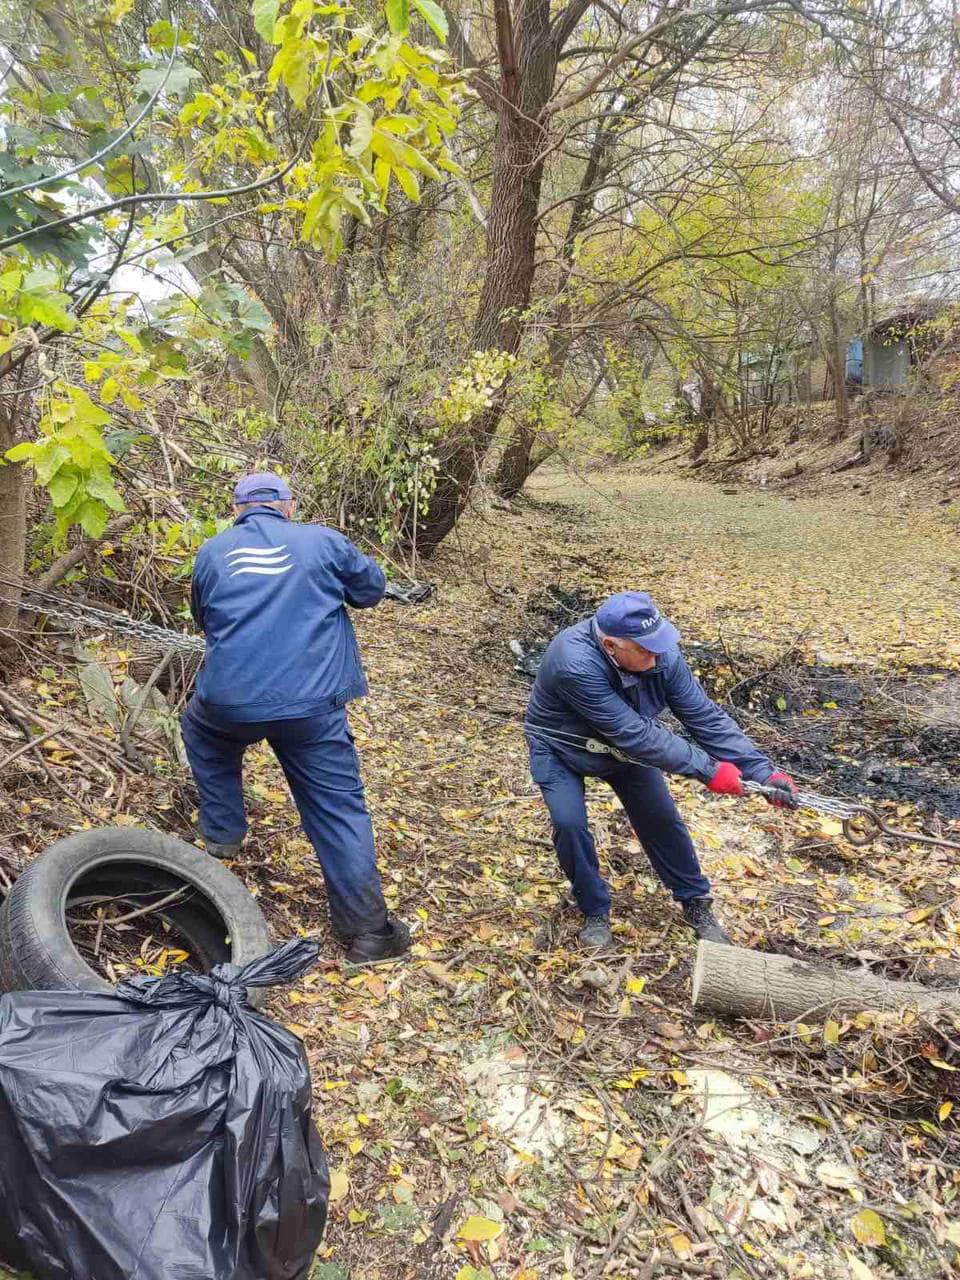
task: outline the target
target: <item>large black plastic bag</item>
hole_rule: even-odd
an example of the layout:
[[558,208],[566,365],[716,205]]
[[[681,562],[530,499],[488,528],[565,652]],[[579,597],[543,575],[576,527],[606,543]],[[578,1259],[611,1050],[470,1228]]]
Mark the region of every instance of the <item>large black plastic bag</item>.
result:
[[299,1040],[246,1005],[245,986],[265,987],[295,980],[317,960],[318,944],[300,939],[247,966],[220,965],[208,976],[180,973],[124,981],[113,993],[40,991],[0,997],[0,1257],[44,1280],[304,1280],[325,1225],[329,1184],[325,1157],[312,1121],[309,1067]]

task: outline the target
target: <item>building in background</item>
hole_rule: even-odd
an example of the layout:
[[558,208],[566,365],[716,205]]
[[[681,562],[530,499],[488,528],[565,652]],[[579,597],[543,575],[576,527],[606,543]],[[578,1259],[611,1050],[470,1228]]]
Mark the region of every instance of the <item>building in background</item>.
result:
[[846,370],[848,386],[854,391],[862,389],[892,390],[906,386],[911,380],[918,366],[935,352],[947,337],[950,324],[939,322],[946,314],[944,306],[936,301],[920,301],[900,305],[875,323],[866,334],[852,339],[847,348]]

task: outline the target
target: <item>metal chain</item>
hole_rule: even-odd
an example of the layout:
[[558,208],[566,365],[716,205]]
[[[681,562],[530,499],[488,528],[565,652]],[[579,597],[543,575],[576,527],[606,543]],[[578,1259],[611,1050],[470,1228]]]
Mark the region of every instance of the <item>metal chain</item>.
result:
[[183,654],[202,654],[205,650],[205,642],[202,637],[181,633],[120,614],[83,604],[71,602],[61,597],[67,607],[51,604],[41,598],[31,599],[32,594],[28,588],[20,600],[0,595],[0,603],[57,618],[86,629],[106,629],[133,636],[154,643],[164,650],[172,649]]

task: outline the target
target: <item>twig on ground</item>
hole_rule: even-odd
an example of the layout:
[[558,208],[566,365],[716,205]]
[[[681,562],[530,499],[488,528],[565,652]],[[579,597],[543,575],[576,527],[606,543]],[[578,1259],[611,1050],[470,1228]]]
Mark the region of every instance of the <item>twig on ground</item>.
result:
[[603,1276],[619,1250],[622,1243],[627,1238],[639,1211],[639,1204],[634,1199],[631,1203],[623,1217],[618,1224],[610,1242],[596,1269],[598,1276]]
[[[156,912],[164,907],[182,899],[187,893],[191,892],[189,886],[185,886],[170,893],[158,901],[147,906],[139,908],[117,917],[109,918],[104,918],[104,922],[111,926],[121,925]],[[91,925],[97,922],[96,920],[71,920],[71,923],[83,925]]]
[[0,761],[0,773],[16,759],[40,746],[45,742],[63,732],[64,728],[62,724],[50,729],[23,744]]

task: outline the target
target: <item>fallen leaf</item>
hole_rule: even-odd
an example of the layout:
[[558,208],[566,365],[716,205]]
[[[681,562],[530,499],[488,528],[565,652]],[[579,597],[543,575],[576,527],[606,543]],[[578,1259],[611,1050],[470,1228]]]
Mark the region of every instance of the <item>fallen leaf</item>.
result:
[[472,1214],[463,1224],[457,1234],[458,1239],[468,1242],[482,1242],[492,1240],[501,1234],[504,1228],[502,1224],[490,1219]]
[[864,1263],[848,1250],[844,1250],[847,1260],[851,1275],[854,1280],[875,1280],[873,1271]]
[[909,923],[919,923],[928,919],[938,911],[940,907],[934,906],[933,907],[917,908],[907,912],[905,918]]
[[840,1034],[840,1026],[835,1020],[829,1020],[824,1024],[823,1037],[824,1043],[830,1045],[834,1045],[839,1042]]
[[682,1260],[689,1259],[692,1255],[692,1243],[688,1237],[679,1231],[673,1231],[668,1234],[669,1243],[676,1257]]
[[953,1102],[947,1101],[940,1105],[938,1112],[938,1116],[941,1122],[948,1118],[953,1109]]
[[347,1172],[342,1169],[335,1169],[330,1172],[330,1178],[329,1201],[331,1204],[336,1203],[345,1197],[349,1189],[349,1178]]
[[880,1247],[886,1243],[885,1227],[882,1219],[877,1212],[871,1209],[862,1209],[854,1217],[851,1222],[851,1230],[859,1243],[872,1247]]
[[661,1036],[668,1039],[681,1039],[684,1035],[684,1029],[679,1023],[665,1020],[663,1021],[658,1021],[654,1026],[656,1033]]
[[857,1171],[850,1166],[838,1163],[823,1161],[816,1167],[816,1177],[825,1185],[833,1188],[846,1189],[859,1185],[859,1176]]
[[376,999],[383,999],[386,993],[385,982],[377,975],[372,973],[364,974],[363,981],[365,986],[372,996]]

